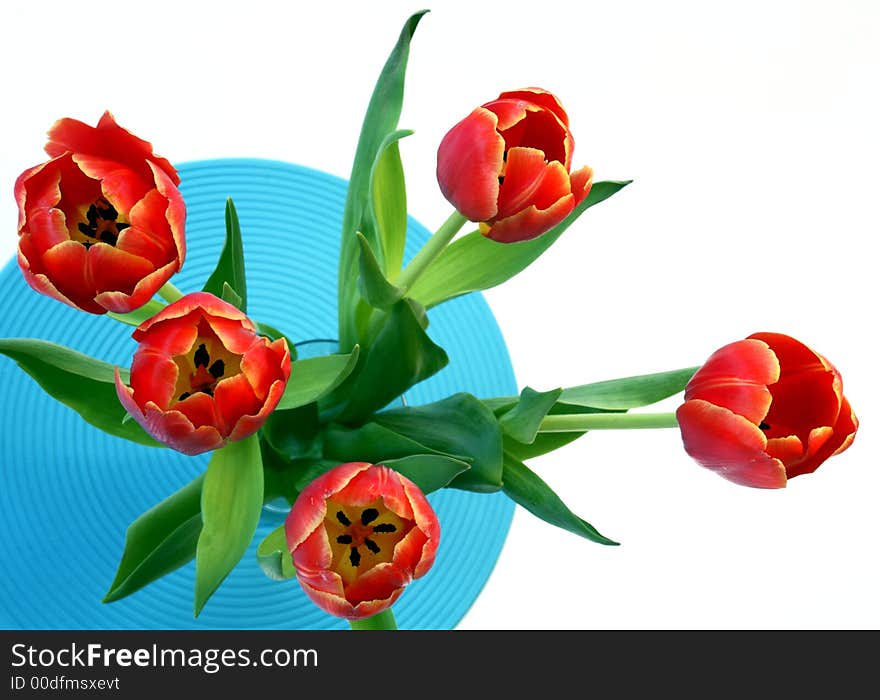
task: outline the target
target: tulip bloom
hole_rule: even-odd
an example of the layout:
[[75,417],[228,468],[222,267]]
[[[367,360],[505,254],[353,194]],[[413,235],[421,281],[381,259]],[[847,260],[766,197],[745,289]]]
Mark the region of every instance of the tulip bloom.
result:
[[70,118],[58,120],[50,130],[46,151],[52,159],[22,172],[15,184],[15,196],[18,206],[18,263],[28,284],[37,291],[79,309],[96,314],[131,311],[145,304],[182,265],[185,254],[184,227],[185,205],[177,186],[181,180],[173,166],[165,159],[153,154],[151,145],[118,126],[109,112],[105,112],[95,128]]
[[314,603],[330,614],[352,620],[373,616],[390,607],[411,581],[427,573],[434,561],[439,540],[440,528],[436,515],[421,490],[410,480],[387,467],[365,463],[348,463],[337,466],[311,482],[301,493],[295,502],[285,524],[286,537],[299,582],[305,592]]
[[533,239],[560,223],[587,195],[592,185],[593,170],[587,166],[571,173],[574,143],[567,115],[556,96],[537,87],[502,93],[497,99],[478,107],[446,134],[438,149],[437,176],[442,194],[468,219],[480,222],[483,234],[497,241],[507,243]]
[[240,310],[208,293],[199,292],[186,295],[140,325],[131,336],[139,342],[131,368],[131,386],[126,386],[116,370],[116,390],[121,403],[140,425],[157,440],[185,454],[193,455],[222,447],[228,441],[240,440],[256,432],[279,402],[290,374],[290,353],[284,338],[275,341],[256,335],[254,325]]
[[841,375],[824,357],[789,336],[773,333],[757,333],[744,340],[734,342],[716,351],[692,378],[685,389],[685,402],[676,412],[686,452],[703,466],[738,484],[763,488],[783,488],[789,478],[815,471],[826,459],[843,451],[852,443],[859,423],[843,393]]

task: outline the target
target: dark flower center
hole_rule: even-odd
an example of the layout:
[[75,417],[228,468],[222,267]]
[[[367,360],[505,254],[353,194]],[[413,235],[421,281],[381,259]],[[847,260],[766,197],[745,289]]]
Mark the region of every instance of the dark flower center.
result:
[[172,403],[180,402],[200,393],[213,397],[218,384],[223,380],[239,374],[241,357],[230,352],[206,322],[200,322],[197,337],[188,353],[174,356],[174,360],[178,367],[178,377],[172,397]]
[[78,222],[78,231],[84,237],[80,241],[87,249],[95,243],[100,242],[115,246],[121,232],[131,225],[119,220],[119,213],[111,203],[103,197],[99,197],[90,206],[86,213],[86,222]]

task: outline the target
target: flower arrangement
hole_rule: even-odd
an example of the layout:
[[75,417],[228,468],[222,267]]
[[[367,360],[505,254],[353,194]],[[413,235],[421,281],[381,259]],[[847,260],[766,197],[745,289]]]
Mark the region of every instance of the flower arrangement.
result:
[[[136,347],[129,366],[116,366],[50,341],[31,338],[2,338],[0,350],[33,378],[48,395],[76,411],[85,421],[115,437],[192,456],[211,453],[206,472],[132,523],[116,580],[109,582],[105,602],[117,602],[195,559],[194,611],[197,616],[248,550],[265,504],[282,499],[290,510],[284,523],[261,541],[257,556],[266,575],[284,585],[298,585],[315,605],[358,629],[395,628],[393,606],[412,581],[431,574],[444,529],[427,496],[445,489],[504,495],[546,523],[605,546],[618,544],[575,513],[527,463],[595,430],[658,428],[680,429],[684,450],[698,463],[739,486],[780,489],[793,477],[811,473],[851,444],[859,426],[834,365],[803,342],[780,333],[759,332],[723,346],[700,366],[541,391],[526,385],[514,396],[478,396],[464,391],[425,405],[397,404],[414,387],[445,369],[450,358],[428,333],[433,309],[455,298],[502,284],[533,264],[585,211],[627,187],[627,181],[594,181],[592,168],[577,163],[569,117],[556,94],[534,87],[502,91],[452,125],[437,149],[437,185],[455,211],[404,265],[407,223],[405,186],[398,142],[410,133],[398,128],[409,47],[423,12],[408,18],[374,89],[354,158],[339,239],[338,312],[334,353],[301,358],[302,340],[248,314],[248,260],[234,201],[227,201],[223,250],[199,292],[181,293],[170,281],[186,262],[186,203],[175,166],[105,113],[94,126],[63,118],[49,130],[48,161],[25,170],[14,185],[19,212],[18,265],[33,290],[81,311],[130,325]],[[675,413],[633,411],[684,393]],[[469,221],[477,230],[458,235]]]

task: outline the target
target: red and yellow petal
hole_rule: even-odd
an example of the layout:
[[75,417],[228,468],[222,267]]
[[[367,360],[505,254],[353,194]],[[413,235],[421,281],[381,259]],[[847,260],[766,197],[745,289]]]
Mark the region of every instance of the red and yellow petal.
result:
[[216,407],[219,420],[218,426],[223,434],[228,436],[233,432],[242,416],[255,416],[260,413],[263,403],[255,394],[245,374],[238,374],[234,376],[222,379],[217,385],[214,391],[214,403]]
[[453,127],[444,137],[438,149],[437,164],[437,178],[443,196],[454,205],[461,214],[473,221],[486,221],[496,216],[499,190],[498,177],[502,174],[505,145],[504,140],[496,130],[497,118],[493,112],[480,107]]
[[686,452],[701,465],[738,484],[760,488],[780,488],[786,486],[786,473],[783,463],[766,453],[766,438],[758,427],[747,419],[723,407],[719,407],[700,399],[693,399],[685,402],[676,412]]
[[532,103],[513,100],[498,100],[484,106],[498,115],[498,131],[504,139],[507,150],[516,147],[534,148],[543,152],[547,160],[554,160],[559,162],[567,172],[570,168],[574,144],[572,136],[566,125],[561,122],[555,114]]
[[278,380],[271,385],[262,406],[257,414],[251,415],[244,415],[240,417],[233,427],[229,435],[230,440],[239,440],[252,434],[258,430],[265,422],[277,405],[284,393],[286,382],[285,380]]
[[107,310],[119,313],[127,313],[146,304],[177,270],[177,262],[172,262],[162,267],[157,269],[139,280],[130,294],[120,291],[107,291],[99,293],[95,298],[97,302]]
[[487,237],[502,243],[513,243],[533,239],[545,233],[561,222],[574,209],[574,197],[570,193],[560,199],[547,209],[542,210],[533,205],[505,219],[493,222],[484,232]]
[[592,187],[593,181],[593,169],[587,165],[571,173],[570,178],[572,195],[573,193],[576,205],[581,203],[588,195]]
[[275,381],[282,379],[285,383],[290,374],[290,355],[285,338],[271,342],[262,337],[258,342],[253,343],[249,349],[243,354],[241,361],[241,371],[247,378],[256,396],[262,400],[265,400],[270,388]]
[[73,153],[73,159],[83,173],[91,179],[100,181],[102,194],[122,215],[127,216],[132,208],[152,189],[152,180],[140,176],[129,167],[112,159],[81,153]]
[[90,299],[80,299],[76,301],[65,296],[45,274],[33,271],[29,262],[19,249],[17,260],[26,283],[37,292],[62,302],[72,307],[94,314],[100,314],[107,313],[105,309]]
[[511,91],[506,91],[500,94],[498,100],[512,99],[528,101],[540,106],[554,113],[557,118],[567,127],[569,124],[569,118],[558,98],[552,93],[541,88],[530,87]]
[[95,286],[88,274],[87,250],[82,244],[69,239],[42,254],[42,272],[51,280],[53,285],[66,297],[79,307],[84,308],[94,304]]
[[143,407],[149,400],[163,408],[167,408],[174,398],[173,394],[179,373],[179,368],[170,356],[142,347],[135,354],[132,361],[130,385],[136,402]]
[[363,604],[382,603],[400,595],[401,590],[412,582],[412,576],[410,571],[404,569],[392,562],[378,564],[361,574],[350,584],[345,588],[345,598],[353,605],[357,607]]
[[569,175],[560,162],[546,160],[543,152],[533,148],[517,147],[509,150],[506,173],[503,183],[500,188],[497,219],[501,220],[511,216],[532,205],[541,210],[545,210],[564,197],[572,192]]

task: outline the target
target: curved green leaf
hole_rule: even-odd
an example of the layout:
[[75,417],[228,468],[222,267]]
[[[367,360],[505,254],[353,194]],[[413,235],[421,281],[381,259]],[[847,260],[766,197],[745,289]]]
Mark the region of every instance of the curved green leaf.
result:
[[402,474],[412,481],[426,494],[436,491],[445,487],[457,476],[470,468],[468,463],[445,455],[427,454],[420,454],[393,460],[382,461],[381,464]]
[[386,136],[379,148],[379,152],[371,173],[372,215],[381,249],[385,275],[393,282],[402,267],[407,228],[407,201],[404,171],[399,150],[399,140],[414,133],[410,130],[398,130]]
[[386,278],[366,238],[358,231],[357,236],[360,247],[359,270],[360,274],[359,283],[359,290],[365,301],[371,306],[378,309],[387,309],[401,299],[403,295],[403,290],[389,282]]
[[602,535],[590,524],[573,513],[546,483],[525,465],[506,453],[504,459],[503,490],[510,498],[530,512],[544,521],[595,542],[607,545],[617,545],[618,543]]
[[449,485],[455,488],[481,492],[498,491],[502,485],[502,433],[497,421],[491,411],[472,395],[465,393],[458,393],[440,401],[426,405],[389,410],[378,414],[372,419],[375,423],[432,449],[450,455],[462,456],[470,460],[471,468],[457,476]]
[[[203,291],[208,292],[233,304],[246,313],[247,307],[247,291],[241,231],[239,220],[233,201],[230,197],[226,202],[225,214],[226,232],[225,241],[216,266],[203,287]],[[228,285],[229,290],[224,290],[224,285]]]
[[263,572],[272,580],[283,581],[296,577],[296,571],[287,544],[284,525],[282,525],[268,534],[258,546],[256,554],[259,565]]
[[640,375],[588,384],[564,389],[560,397],[560,402],[606,410],[623,410],[650,405],[683,391],[690,379],[700,367],[691,367],[682,369],[652,374]]
[[487,238],[477,230],[451,243],[416,282],[410,291],[410,295],[429,308],[455,297],[474,291],[484,290],[499,285],[520,272],[542,255],[584,211],[610,197],[632,181],[605,181],[594,183],[588,195],[572,212],[567,218],[548,232],[533,240],[515,243],[500,243]]
[[365,114],[352,168],[343,217],[338,279],[339,327],[340,348],[345,351],[351,348],[357,341],[355,316],[358,298],[358,246],[354,232],[363,231],[375,251],[382,249],[366,219],[371,200],[370,177],[382,147],[389,135],[396,131],[402,107],[405,77],[410,44],[418,23],[428,10],[414,13],[406,22],[379,76]]
[[197,541],[202,527],[200,508],[203,475],[194,480],[137,518],[127,529],[123,554],[114,579],[103,599],[104,603],[115,602],[139,590],[150,583],[186,564],[195,557]]
[[463,456],[447,454],[441,450],[434,450],[412,439],[376,423],[371,422],[356,428],[349,428],[333,424],[328,425],[324,432],[323,453],[325,457],[341,463],[353,461],[364,461],[376,464],[420,454],[431,454],[452,457],[460,461],[468,461]]
[[263,489],[264,483],[260,448],[257,434],[229,444],[213,453],[205,475],[201,497],[203,527],[197,542],[194,615],[198,616],[207,601],[246,552],[256,530],[263,504]]
[[[11,358],[53,398],[76,411],[86,422],[112,435],[151,447],[163,446],[146,433],[137,422],[125,420],[127,413],[116,395],[113,365],[52,342],[30,338],[0,338],[0,352]],[[123,380],[128,382],[128,371],[120,370]]]
[[318,400],[340,385],[356,367],[359,355],[359,347],[355,346],[351,352],[346,354],[333,354],[295,361],[291,365],[291,375],[284,393],[275,410],[286,410],[300,407]]
[[554,406],[563,389],[557,389],[546,392],[538,392],[526,386],[522,391],[519,399],[515,406],[500,418],[499,423],[504,433],[519,442],[529,444],[533,443],[538,432],[541,422],[548,414]]
[[390,308],[379,332],[356,369],[345,383],[338,388],[333,396],[342,408],[337,418],[337,422],[350,423],[364,420],[372,413],[383,408],[413,386],[436,373],[448,364],[448,355],[426,333],[408,300],[403,299]]
[[155,315],[165,307],[165,304],[156,299],[152,299],[136,310],[124,314],[120,314],[109,312],[105,315],[109,317],[132,326],[138,326],[146,320]]

